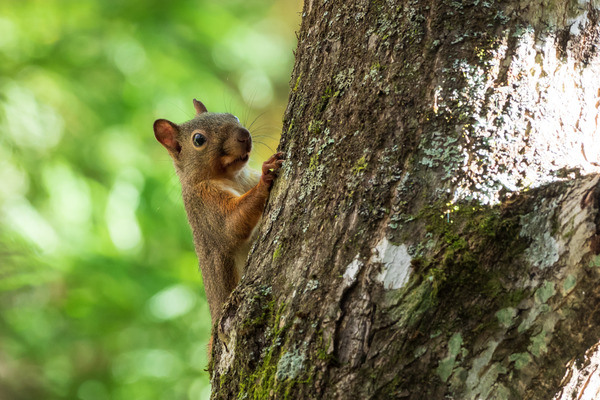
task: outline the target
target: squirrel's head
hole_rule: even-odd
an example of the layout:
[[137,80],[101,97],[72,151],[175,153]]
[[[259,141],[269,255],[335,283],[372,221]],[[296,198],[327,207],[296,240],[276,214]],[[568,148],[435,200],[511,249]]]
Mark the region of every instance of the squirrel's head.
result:
[[181,179],[194,181],[206,179],[225,178],[231,178],[246,165],[252,146],[252,141],[249,131],[241,125],[237,117],[230,114],[210,113],[202,103],[194,99],[194,105],[197,115],[191,120],[181,124],[176,124],[164,119],[159,119],[154,122],[154,132],[157,139],[168,151],[173,159],[177,171]]

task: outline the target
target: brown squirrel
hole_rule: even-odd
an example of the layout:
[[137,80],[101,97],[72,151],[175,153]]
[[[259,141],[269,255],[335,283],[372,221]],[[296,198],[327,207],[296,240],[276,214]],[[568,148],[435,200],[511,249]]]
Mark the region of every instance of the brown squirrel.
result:
[[154,122],[155,137],[168,151],[173,160],[181,184],[184,204],[193,233],[195,248],[199,261],[213,326],[221,314],[223,305],[232,291],[240,281],[255,228],[261,217],[273,181],[283,162],[283,153],[276,153],[262,164],[262,174],[246,166],[252,147],[252,138],[248,131],[233,114],[208,112],[203,103],[193,99],[196,115],[193,119],[179,125],[161,118]]

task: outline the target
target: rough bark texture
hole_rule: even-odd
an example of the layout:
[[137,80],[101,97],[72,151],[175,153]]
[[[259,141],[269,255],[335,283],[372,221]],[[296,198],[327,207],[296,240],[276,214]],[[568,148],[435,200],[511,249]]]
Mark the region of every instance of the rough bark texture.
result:
[[382,398],[528,399],[593,397],[599,377],[597,347],[600,337],[600,224],[599,137],[597,126],[600,85],[598,2],[577,1],[371,1],[306,0],[281,147],[288,161],[271,195],[259,237],[252,250],[246,275],[226,306],[219,328],[223,335],[214,345],[212,374],[213,398],[377,399]]

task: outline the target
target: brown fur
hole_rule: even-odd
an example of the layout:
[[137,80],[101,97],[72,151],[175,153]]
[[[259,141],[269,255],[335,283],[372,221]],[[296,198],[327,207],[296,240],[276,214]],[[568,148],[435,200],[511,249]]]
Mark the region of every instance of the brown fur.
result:
[[[203,104],[194,99],[197,114],[194,119],[179,125],[163,119],[155,120],[154,127],[155,136],[168,151],[173,159],[176,171],[181,182],[184,204],[193,233],[195,248],[199,261],[213,325],[220,317],[223,305],[240,280],[254,229],[260,220],[272,181],[283,161],[281,153],[276,154],[263,164],[262,175],[246,166],[247,158],[251,150],[252,141],[248,132],[232,114],[208,113]],[[206,143],[200,147],[194,146],[193,137],[198,133],[206,137]]]

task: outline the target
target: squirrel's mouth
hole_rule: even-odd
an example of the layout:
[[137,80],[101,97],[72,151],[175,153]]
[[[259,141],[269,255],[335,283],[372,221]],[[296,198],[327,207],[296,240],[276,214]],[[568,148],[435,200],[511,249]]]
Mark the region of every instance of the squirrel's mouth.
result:
[[239,162],[244,163],[248,161],[249,159],[249,154],[245,154],[247,155],[237,158],[234,162]]
[[225,166],[226,168],[231,166],[235,164],[242,163],[246,163],[249,159],[249,153],[246,153],[246,154],[237,158],[236,158],[231,161],[227,162]]

